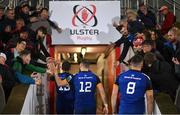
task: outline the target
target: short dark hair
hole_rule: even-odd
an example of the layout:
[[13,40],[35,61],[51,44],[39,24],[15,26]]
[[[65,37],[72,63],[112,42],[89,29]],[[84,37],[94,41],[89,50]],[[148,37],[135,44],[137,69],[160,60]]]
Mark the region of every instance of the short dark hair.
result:
[[143,45],[149,45],[154,46],[154,44],[155,44],[153,40],[144,40],[142,44]]
[[84,67],[89,68],[90,63],[86,60],[82,60],[81,63],[82,65],[83,63]]
[[62,64],[62,70],[65,71],[69,71],[71,67],[71,65],[68,61],[64,61]]
[[44,9],[45,10],[46,10],[48,13],[49,9],[45,7],[41,9],[39,13],[42,13]]
[[143,61],[143,56],[136,54],[138,55],[135,55],[128,61],[130,65],[135,66],[139,66]]
[[153,64],[153,62],[157,60],[156,55],[154,53],[150,52],[149,52],[145,54],[144,57],[144,61],[146,65]]
[[30,54],[32,53],[28,50],[26,49],[20,52],[20,56],[25,56]]
[[40,31],[44,34],[47,34],[47,28],[43,26],[39,26],[41,27],[37,28],[36,33],[36,35],[38,31]]
[[145,6],[144,2],[143,2],[139,4],[139,7]]

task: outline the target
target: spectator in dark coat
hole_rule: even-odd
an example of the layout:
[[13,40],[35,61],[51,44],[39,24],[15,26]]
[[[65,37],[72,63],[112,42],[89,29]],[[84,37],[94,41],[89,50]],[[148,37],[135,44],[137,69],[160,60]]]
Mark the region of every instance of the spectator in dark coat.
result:
[[138,21],[137,13],[134,11],[130,9],[128,9],[127,12],[127,16],[128,26],[128,30],[130,33],[135,35],[137,33],[142,33],[145,29],[145,28],[141,21],[139,19]]
[[28,3],[27,2],[23,2],[19,5],[21,6],[17,6],[16,13],[16,18],[22,18],[24,21],[26,25],[30,25],[31,23],[36,22],[38,21],[37,17],[33,16],[30,15],[30,7]]
[[2,40],[4,47],[6,45],[8,41],[12,38],[12,33],[11,35],[12,32],[15,28],[16,23],[14,19],[15,14],[14,13],[14,9],[7,9],[5,18],[4,19],[0,24],[0,39]]
[[131,45],[131,47],[133,46],[132,42],[133,42],[135,36],[129,32],[127,27],[128,25],[128,23],[126,19],[122,19],[120,22],[120,25],[118,25],[114,23],[114,27],[116,27],[116,28],[122,35],[123,36],[114,43],[114,47],[120,47],[122,43],[123,45],[124,43],[124,46],[120,57],[119,60],[120,63],[123,62],[130,47]]
[[176,53],[172,60],[174,62],[175,66],[175,72],[176,76],[180,82],[180,50],[179,48],[176,52]]
[[15,79],[13,71],[12,72],[11,68],[7,67],[9,66],[5,64],[6,59],[6,55],[4,53],[0,53],[0,74],[2,78],[2,86],[4,90],[6,102],[7,102],[8,99],[10,95],[11,91],[15,84]]
[[33,40],[34,39],[30,38],[30,33],[29,35],[30,31],[29,33],[30,30],[28,28],[25,27],[21,28],[21,30],[19,30],[19,31],[16,36],[15,34],[12,39],[9,40],[7,44],[6,49],[8,49],[16,47],[16,45],[19,39],[26,41],[26,48],[30,50],[31,51],[33,51],[34,45]]
[[45,27],[41,27],[37,29],[36,34],[35,48],[34,53],[32,57],[35,59],[33,60],[38,60],[39,59],[45,62],[46,62],[46,58],[49,57],[50,57],[50,55],[47,49],[47,47],[46,43],[47,39],[45,39],[46,37],[47,31]]
[[166,62],[165,61],[161,61],[157,60],[156,56],[152,53],[147,53],[146,55],[145,53],[144,59],[145,63],[148,67],[148,71],[145,73],[151,78],[152,82],[153,89],[159,91],[159,92],[163,92],[169,94],[173,100],[175,99],[176,91],[180,83],[178,81],[174,75],[172,71],[172,69],[170,65]]
[[135,11],[129,9],[128,11],[127,9],[127,19],[125,19],[121,20],[119,25],[118,25],[114,23],[113,26],[117,28],[116,29],[122,34],[122,37],[114,43],[115,45],[115,47],[119,47],[122,43],[124,43],[124,47],[123,48],[122,53],[119,59],[120,63],[123,62],[124,62],[124,60],[131,45],[132,48],[133,46],[133,42],[137,33],[142,33],[144,30],[145,29],[142,23],[137,20],[137,16],[136,12],[133,12]]
[[171,65],[173,66],[171,67],[174,67],[174,63],[172,61],[173,56],[174,57],[177,50],[180,49],[180,41],[178,39],[179,35],[178,34],[179,29],[175,27],[173,27],[173,28],[169,30],[168,35],[168,41],[163,45],[165,45],[163,51],[164,49],[164,53],[163,54],[166,61]]
[[0,24],[0,28],[1,26],[0,31],[1,32],[2,32],[4,31],[2,30],[7,31],[8,29],[13,30],[15,29],[16,22],[15,24],[15,16],[14,9],[8,8],[6,11],[6,15],[4,19]]
[[155,42],[152,40],[145,40],[144,42],[143,40],[142,47],[142,53],[140,53],[144,56],[146,53],[151,52],[155,54],[158,60],[163,61],[165,61],[164,57],[162,56],[160,52],[156,49]]
[[139,5],[139,9],[137,13],[138,13],[138,16],[144,24],[144,26],[148,29],[150,29],[155,28],[156,24],[156,18],[154,13],[147,9],[147,6],[143,3]]
[[156,48],[163,56],[164,51],[163,53],[164,43],[168,41],[161,35],[159,31],[152,29],[154,30],[150,30],[151,37],[151,41],[152,39],[155,43]]

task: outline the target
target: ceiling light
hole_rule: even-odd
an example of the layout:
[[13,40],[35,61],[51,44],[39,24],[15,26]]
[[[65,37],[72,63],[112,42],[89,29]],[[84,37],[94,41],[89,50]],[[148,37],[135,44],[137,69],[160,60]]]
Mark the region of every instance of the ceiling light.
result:
[[77,53],[74,53],[74,61],[77,62],[78,62]]
[[81,53],[83,56],[84,57],[87,50],[86,47],[82,47],[81,49]]

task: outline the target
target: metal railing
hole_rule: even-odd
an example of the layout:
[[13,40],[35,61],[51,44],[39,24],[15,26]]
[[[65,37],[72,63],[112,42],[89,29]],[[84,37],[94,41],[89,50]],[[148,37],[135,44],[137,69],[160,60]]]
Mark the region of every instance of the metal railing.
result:
[[173,10],[174,14],[176,14],[176,10],[180,10],[180,3],[179,3],[174,0],[172,2],[168,0],[164,0],[164,2],[168,3],[172,8],[173,6]]
[[166,4],[166,5],[170,6],[169,7],[173,12],[178,17],[180,13],[177,11],[180,11],[180,2],[177,1],[179,0],[160,0],[162,1],[158,0],[120,0],[121,2],[121,13],[124,17],[125,14],[125,10],[129,8],[136,10],[140,9],[139,8],[139,4],[143,2],[147,5],[150,10],[151,10],[156,14],[157,18],[157,22],[161,22],[163,18],[164,17],[160,15],[158,11],[161,6]]

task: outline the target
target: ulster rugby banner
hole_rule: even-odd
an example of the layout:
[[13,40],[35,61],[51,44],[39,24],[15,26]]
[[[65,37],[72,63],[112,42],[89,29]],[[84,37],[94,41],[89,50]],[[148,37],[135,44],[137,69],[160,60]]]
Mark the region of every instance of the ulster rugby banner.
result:
[[52,42],[54,45],[59,44],[108,44],[117,40],[121,37],[118,31],[112,25],[114,21],[117,22],[120,18],[120,1],[51,1],[49,5],[51,13],[51,17],[49,18],[55,22],[63,29],[63,33],[59,33],[55,30],[52,31]]

